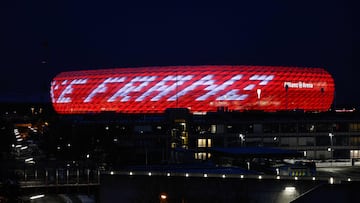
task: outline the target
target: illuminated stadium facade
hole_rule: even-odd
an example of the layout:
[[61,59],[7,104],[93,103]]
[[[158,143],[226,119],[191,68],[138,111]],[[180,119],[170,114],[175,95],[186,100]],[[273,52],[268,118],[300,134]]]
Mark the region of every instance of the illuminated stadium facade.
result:
[[[59,147],[65,150],[68,142],[84,153],[78,156],[86,157],[88,153],[108,151],[108,156],[125,164],[138,160],[140,165],[146,156],[146,163],[181,162],[188,152],[194,160],[200,161],[215,157],[217,152],[211,151],[214,148],[270,147],[300,151],[307,159],[360,159],[360,115],[355,112],[335,112],[331,106],[334,98],[334,80],[328,72],[321,68],[275,67],[262,66],[173,66],[169,67],[127,68],[64,72],[56,76],[51,83],[51,93],[52,105],[63,120],[53,135],[66,144]],[[89,157],[97,157],[94,153]]]
[[51,84],[51,98],[54,109],[61,114],[97,113],[107,111],[122,113],[164,113],[167,108],[186,108],[195,113],[216,112],[220,107],[232,111],[259,110],[270,112],[285,110],[301,109],[305,111],[327,111],[331,106],[334,95],[334,82],[330,74],[323,69],[317,68],[279,67],[255,66],[169,66],[167,67],[126,68],[66,72],[61,73],[54,78]]

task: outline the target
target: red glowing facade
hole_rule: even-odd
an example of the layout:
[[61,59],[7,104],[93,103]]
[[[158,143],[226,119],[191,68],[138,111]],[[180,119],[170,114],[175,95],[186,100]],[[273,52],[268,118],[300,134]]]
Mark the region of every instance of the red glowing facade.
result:
[[259,110],[270,111],[301,109],[308,111],[325,111],[329,109],[332,103],[334,95],[334,82],[330,74],[321,68],[274,67],[262,66],[169,66],[165,67],[125,68],[66,72],[61,73],[53,79],[50,90],[53,108],[61,114],[97,113],[107,111],[112,111],[122,113],[162,113],[169,108],[187,108],[192,112],[208,112],[217,111],[219,107],[225,108],[231,111]]

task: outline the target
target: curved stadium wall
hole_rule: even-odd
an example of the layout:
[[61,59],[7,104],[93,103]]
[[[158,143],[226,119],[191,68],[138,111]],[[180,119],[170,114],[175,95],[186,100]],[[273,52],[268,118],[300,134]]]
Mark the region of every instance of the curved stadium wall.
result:
[[285,110],[301,109],[305,111],[327,111],[331,106],[334,95],[334,80],[328,72],[321,68],[278,67],[270,66],[229,66],[209,65],[207,66],[177,66],[155,67],[123,68],[65,72],[60,73],[52,80],[50,92],[53,106],[58,113],[65,114],[98,113],[108,111],[123,113],[162,113],[169,108],[187,108],[192,112],[202,113],[216,111],[220,108],[225,108],[230,111],[260,110],[269,112]]

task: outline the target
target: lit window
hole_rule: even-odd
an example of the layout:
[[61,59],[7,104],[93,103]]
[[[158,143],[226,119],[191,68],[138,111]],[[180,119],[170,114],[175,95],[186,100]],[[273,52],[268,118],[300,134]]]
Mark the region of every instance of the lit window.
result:
[[216,125],[211,125],[211,133],[214,133],[212,134],[216,133]]
[[186,131],[186,123],[180,123],[180,124],[182,127],[181,131],[182,129],[182,131]]
[[198,139],[198,142],[197,147],[212,147],[212,140],[210,139]]
[[202,160],[206,160],[206,153],[204,152],[198,152],[200,153],[195,153],[195,159]]
[[351,160],[353,158],[360,158],[360,150],[350,150],[350,156]]
[[207,147],[212,147],[212,140],[211,139],[207,139]]
[[198,147],[206,147],[206,139],[198,139]]

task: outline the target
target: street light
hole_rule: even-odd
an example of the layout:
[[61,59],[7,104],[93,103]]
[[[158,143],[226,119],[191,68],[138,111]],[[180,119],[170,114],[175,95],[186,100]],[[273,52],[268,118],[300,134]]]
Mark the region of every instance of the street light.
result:
[[241,143],[241,147],[242,147],[245,140],[245,135],[244,135],[240,133],[239,136]]
[[161,193],[160,196],[160,203],[167,203],[168,202],[167,199],[167,194],[165,193]]
[[168,199],[167,198],[166,194],[161,194],[160,197],[162,200]]
[[331,157],[332,162],[333,160],[333,140],[334,134],[333,133],[329,133],[331,148],[330,147]]

